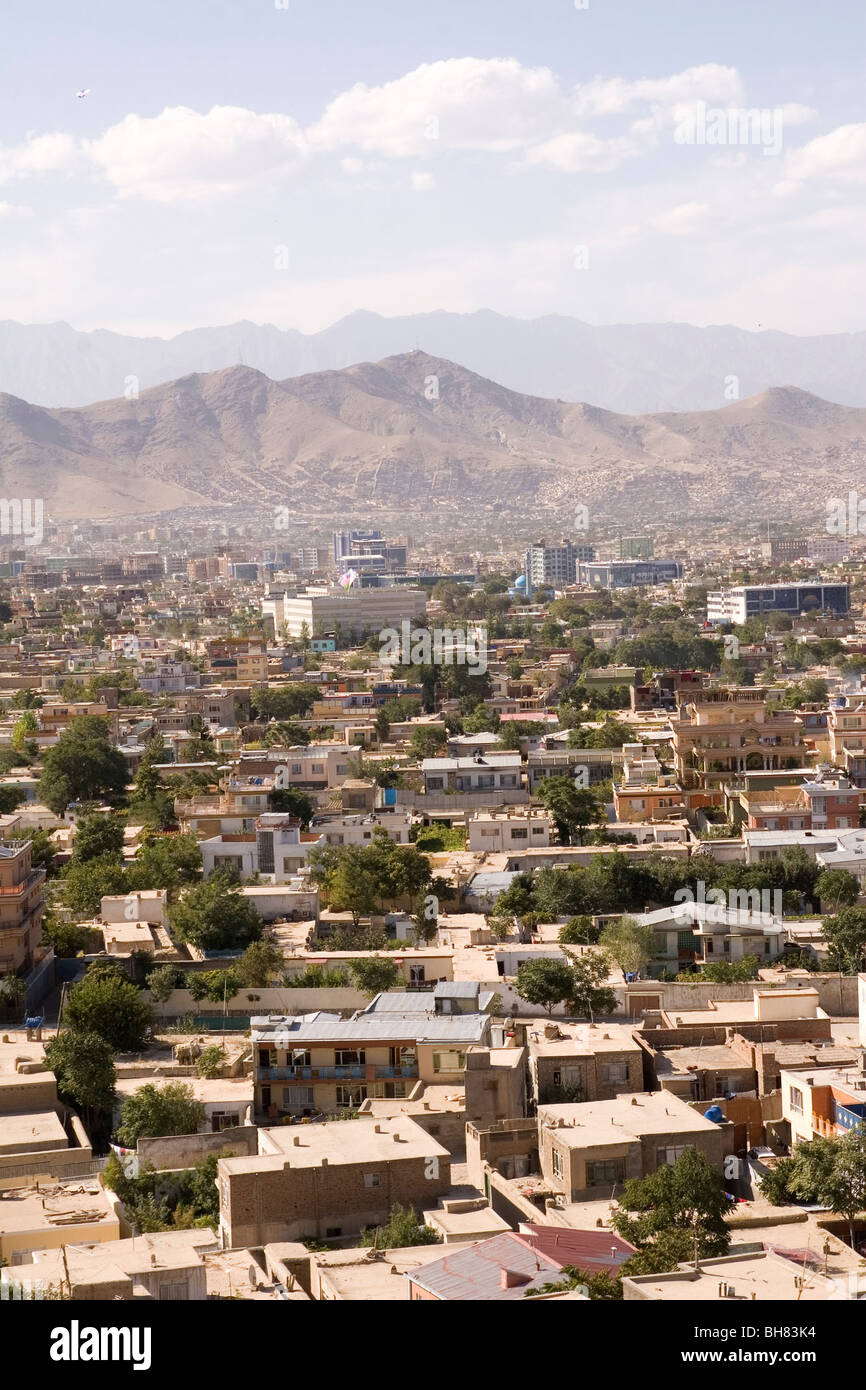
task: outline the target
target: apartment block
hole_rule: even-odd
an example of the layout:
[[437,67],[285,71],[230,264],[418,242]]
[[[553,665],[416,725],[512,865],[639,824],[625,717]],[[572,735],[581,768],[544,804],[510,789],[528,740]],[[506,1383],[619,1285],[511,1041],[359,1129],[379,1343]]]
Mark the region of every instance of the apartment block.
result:
[[398,1099],[408,1097],[419,1080],[427,1084],[463,1084],[469,1049],[483,1046],[489,1039],[490,1020],[485,1013],[445,1016],[421,1012],[422,1002],[416,999],[409,1005],[420,1011],[406,1015],[383,1012],[344,1020],[334,1015],[319,1014],[311,1018],[265,1017],[251,1019],[255,1112],[268,1116],[328,1113],[357,1109],[367,1098]]
[[672,1165],[689,1146],[701,1152],[720,1174],[733,1141],[733,1124],[715,1124],[676,1096],[664,1092],[622,1094],[615,1099],[588,1103],[541,1105],[538,1111],[540,1167],[546,1181],[570,1203],[621,1187],[627,1180],[644,1178],[666,1164]]
[[259,1155],[219,1159],[217,1180],[220,1197],[220,1244],[224,1249],[313,1238],[321,1240],[357,1234],[365,1227],[385,1223],[393,1205],[411,1206],[420,1211],[434,1205],[451,1187],[451,1160],[448,1151],[407,1116],[388,1120],[353,1119],[339,1123],[259,1130]]
[[41,939],[41,925],[44,915],[44,897],[45,869],[32,867],[32,844],[28,841],[10,846],[0,844],[0,976],[12,974],[25,976],[33,969]]

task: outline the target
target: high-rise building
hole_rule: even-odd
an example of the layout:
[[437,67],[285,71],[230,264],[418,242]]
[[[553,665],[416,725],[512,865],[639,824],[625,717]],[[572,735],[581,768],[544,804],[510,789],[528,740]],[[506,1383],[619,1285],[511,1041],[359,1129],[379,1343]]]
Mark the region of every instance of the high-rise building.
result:
[[578,563],[594,560],[595,548],[588,543],[575,543],[568,539],[549,545],[543,539],[530,545],[525,554],[526,591],[529,596],[535,588],[546,586],[562,588],[575,582]]

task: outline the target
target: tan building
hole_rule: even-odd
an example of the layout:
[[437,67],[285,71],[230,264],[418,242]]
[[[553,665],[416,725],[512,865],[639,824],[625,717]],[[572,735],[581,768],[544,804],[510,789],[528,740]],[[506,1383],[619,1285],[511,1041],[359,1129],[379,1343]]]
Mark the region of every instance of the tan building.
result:
[[427,1084],[450,1082],[463,1084],[469,1050],[483,1046],[489,1037],[490,1019],[483,1012],[444,1017],[424,1012],[403,1016],[386,1012],[344,1020],[335,1015],[317,1013],[309,1021],[291,1016],[251,1018],[256,1113],[265,1115],[331,1113],[341,1110],[356,1110],[367,1098],[408,1099],[419,1080]]
[[702,1153],[721,1174],[724,1156],[733,1145],[733,1124],[715,1124],[675,1096],[665,1092],[643,1093],[634,1095],[623,1094],[614,1100],[579,1104],[557,1104],[538,1107],[539,1140],[539,1161],[545,1180],[569,1202],[622,1186],[627,1180],[643,1178],[665,1164],[673,1164],[689,1146]]
[[66,1182],[47,1183],[43,1178],[38,1185],[2,1189],[0,1193],[0,1260],[14,1266],[28,1260],[33,1252],[52,1248],[56,1249],[73,1241],[77,1243],[92,1243],[117,1240],[121,1235],[120,1222],[109,1195],[94,1177]]
[[359,1233],[364,1227],[384,1224],[393,1205],[411,1206],[421,1212],[447,1193],[451,1185],[451,1160],[447,1150],[408,1117],[378,1121],[361,1119],[318,1125],[259,1130],[260,1153],[254,1157],[219,1159],[217,1179],[220,1197],[220,1243],[224,1248],[312,1238],[321,1240]]
[[66,1245],[65,1250],[49,1249],[34,1251],[30,1262],[18,1264],[7,1281],[37,1295],[44,1285],[63,1291],[74,1301],[156,1300],[161,1301],[204,1301],[208,1295],[204,1253],[219,1249],[216,1234],[209,1228],[160,1232],[140,1235],[132,1239],[109,1240],[90,1244],[78,1243]]
[[537,1102],[543,1104],[570,1101],[591,1101],[611,1099],[624,1092],[636,1092],[643,1088],[643,1051],[632,1035],[632,1026],[621,1024],[572,1024],[549,1021],[532,1027],[527,1036],[532,1092]]
[[10,846],[0,844],[0,976],[12,974],[27,976],[36,962],[38,949],[42,939],[41,925],[44,914],[44,893],[45,871],[41,868],[34,869],[31,862],[32,846],[28,841]]
[[671,720],[676,771],[683,788],[717,789],[737,774],[752,769],[779,769],[800,767],[803,755],[801,742],[802,720],[791,711],[767,711],[765,690],[756,686],[701,691],[687,706],[685,718]]

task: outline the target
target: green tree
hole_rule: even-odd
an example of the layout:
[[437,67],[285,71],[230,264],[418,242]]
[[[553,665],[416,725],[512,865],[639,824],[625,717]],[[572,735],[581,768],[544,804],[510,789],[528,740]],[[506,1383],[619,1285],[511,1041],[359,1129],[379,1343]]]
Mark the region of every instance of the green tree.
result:
[[568,1001],[569,1011],[575,1015],[592,1019],[597,1014],[611,1012],[615,1006],[615,993],[607,983],[610,966],[609,958],[602,952],[593,952],[579,957],[566,950],[565,954],[569,959],[572,981]]
[[263,938],[252,942],[247,947],[235,968],[242,985],[254,988],[265,988],[282,975],[285,968],[285,960],[283,952],[277,942],[269,938]]
[[356,988],[372,997],[380,993],[392,990],[399,980],[399,969],[394,962],[386,958],[365,956],[349,963],[349,969],[352,981]]
[[246,945],[260,937],[262,932],[262,920],[254,905],[241,894],[239,887],[217,872],[206,880],[187,889],[178,901],[169,908],[168,916],[171,930],[179,940],[193,944],[203,950],[217,950]]
[[157,966],[146,976],[146,984],[151,997],[156,1004],[161,1005],[167,1001],[173,991],[178,987],[177,983],[178,971],[176,967],[169,965]]
[[416,1211],[410,1207],[403,1208],[398,1203],[391,1207],[388,1222],[382,1226],[362,1229],[360,1243],[362,1247],[371,1247],[382,1250],[411,1247],[438,1243],[438,1237],[434,1229],[421,1222]]
[[122,821],[113,815],[94,814],[80,818],[77,824],[73,844],[72,863],[77,864],[83,863],[105,855],[117,857],[122,854],[124,843],[124,826]]
[[727,1254],[731,1238],[725,1219],[736,1203],[725,1191],[723,1180],[706,1158],[693,1147],[687,1147],[673,1165],[663,1165],[644,1178],[627,1181],[611,1223],[617,1233],[636,1247],[638,1254],[628,1261],[629,1272],[650,1273],[673,1269],[679,1263],[696,1257],[705,1259]]
[[551,958],[540,957],[520,964],[516,978],[516,988],[519,995],[530,1003],[543,1007],[551,1014],[555,1006],[571,999],[574,988],[574,975],[568,963]]
[[313,802],[305,793],[294,787],[289,787],[280,789],[274,789],[270,794],[270,807],[272,811],[294,816],[299,819],[303,827],[308,827],[312,819],[315,809]]
[[71,987],[62,1020],[65,1026],[84,1033],[97,1033],[117,1052],[139,1051],[145,1044],[147,1031],[152,1021],[152,1011],[135,986],[116,966],[92,966],[83,979]]
[[65,1028],[48,1043],[45,1054],[46,1064],[56,1077],[59,1092],[77,1105],[89,1110],[106,1112],[112,1110],[116,1078],[113,1049],[110,1043],[98,1033],[82,1031],[76,1028]]
[[62,901],[66,908],[75,918],[92,919],[100,914],[102,896],[122,894],[127,887],[123,863],[119,856],[105,854],[79,862],[71,861],[64,873],[62,883]]
[[254,687],[250,699],[251,708],[257,719],[266,719],[287,720],[308,715],[314,704],[319,698],[319,689],[314,685],[300,683],[266,687],[262,686]]
[[192,1086],[181,1081],[160,1086],[151,1083],[145,1084],[128,1097],[122,1105],[120,1123],[117,1130],[118,1139],[124,1146],[135,1148],[141,1138],[186,1135],[195,1134],[201,1129],[205,1118],[205,1106],[195,1098]]
[[70,801],[117,800],[125,794],[128,776],[126,759],[119,750],[110,745],[108,721],[98,716],[79,716],[64,729],[57,743],[47,750],[43,758],[43,771],[39,786],[39,798],[57,814],[63,813]]
[[866,908],[858,907],[848,907],[823,921],[823,935],[829,949],[829,954],[836,968],[848,974],[855,974],[863,969],[866,958]]
[[600,929],[594,926],[590,916],[584,914],[571,916],[568,921],[559,928],[558,935],[559,944],[570,945],[585,945],[592,944],[598,940]]
[[834,913],[843,908],[853,907],[860,893],[860,882],[856,875],[842,869],[830,869],[824,871],[819,875],[815,884],[815,892],[821,903],[822,910]]
[[439,726],[427,724],[415,726],[412,731],[410,737],[410,748],[413,755],[418,761],[435,757],[443,751],[447,740],[447,732],[444,725]]
[[197,1076],[204,1079],[215,1079],[219,1077],[226,1062],[227,1054],[225,1048],[220,1045],[211,1045],[203,1050],[195,1062],[195,1067]]
[[600,935],[600,943],[624,974],[640,972],[657,953],[656,937],[652,927],[638,923],[633,917],[623,916],[616,921],[606,924]]
[[562,844],[570,844],[573,836],[577,835],[578,841],[582,843],[583,833],[588,826],[598,820],[601,810],[601,805],[596,796],[589,788],[577,787],[567,776],[553,776],[543,780],[536,793],[538,800],[551,812]]
[[12,786],[0,786],[0,815],[10,815],[25,799],[23,792]]
[[194,834],[162,835],[142,845],[128,871],[128,883],[131,891],[142,891],[165,888],[171,895],[183,887],[198,881],[202,867],[202,857],[199,844]]

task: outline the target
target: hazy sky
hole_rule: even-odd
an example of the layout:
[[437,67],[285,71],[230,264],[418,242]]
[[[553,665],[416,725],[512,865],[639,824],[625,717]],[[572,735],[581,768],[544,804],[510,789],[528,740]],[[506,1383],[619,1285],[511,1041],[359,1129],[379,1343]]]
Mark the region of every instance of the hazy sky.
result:
[[77,0],[4,0],[0,57],[0,318],[167,335],[194,326],[246,319],[313,331],[358,308],[390,314],[488,307],[525,317],[559,312],[599,323],[674,320],[827,333],[866,328],[865,0],[623,0],[456,0]]

